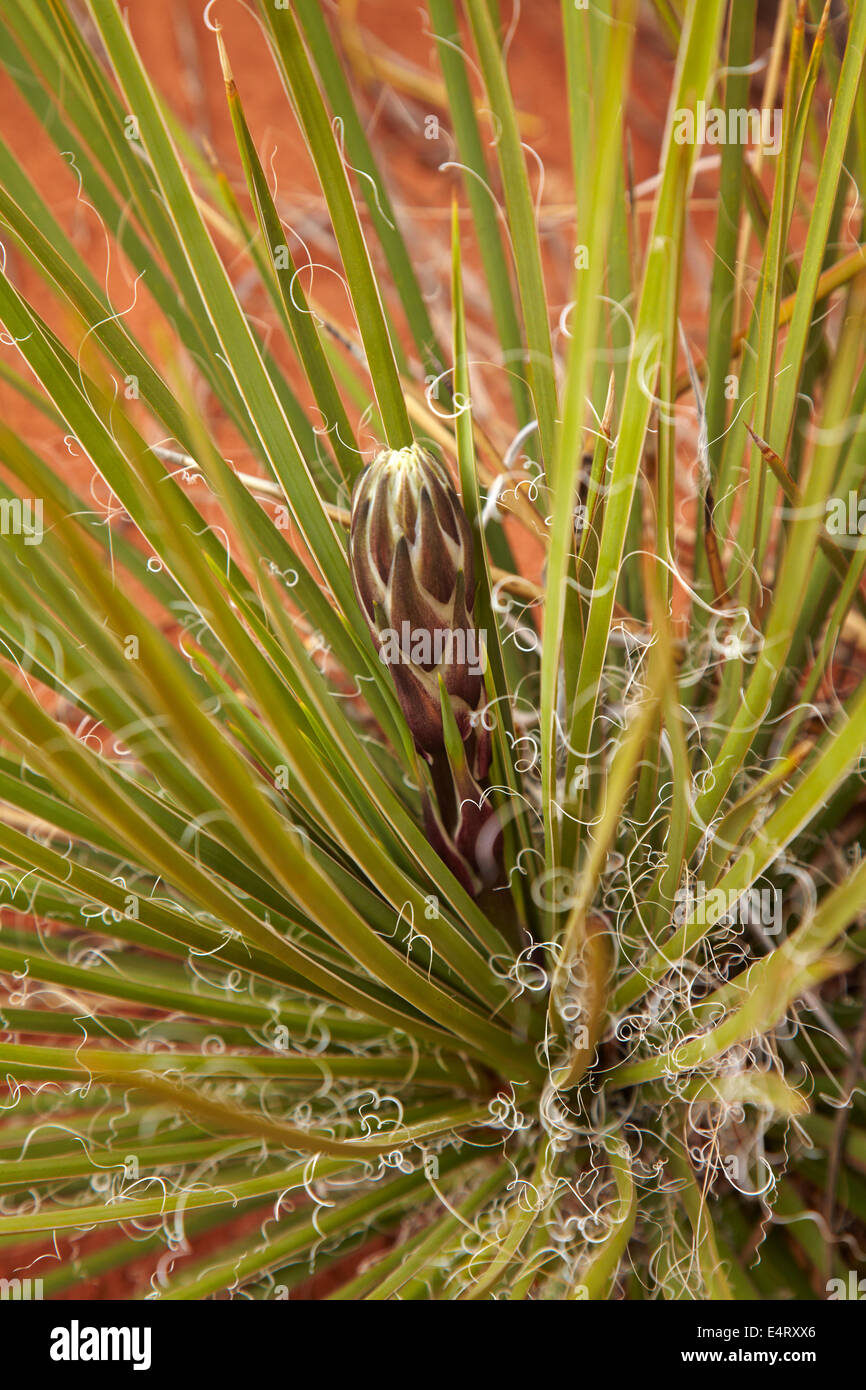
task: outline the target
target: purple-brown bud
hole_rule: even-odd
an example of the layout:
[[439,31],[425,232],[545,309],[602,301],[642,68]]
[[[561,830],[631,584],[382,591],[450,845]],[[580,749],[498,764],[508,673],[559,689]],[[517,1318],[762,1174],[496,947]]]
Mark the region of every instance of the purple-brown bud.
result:
[[475,588],[471,527],[445,468],[418,444],[381,452],[357,481],[353,500],[350,543],[350,562],[356,594],[383,662],[389,667],[405,718],[419,751],[431,758],[445,751],[438,677],[443,679],[473,777],[485,777],[490,759],[490,736],[477,717],[485,706],[484,655],[472,618]]

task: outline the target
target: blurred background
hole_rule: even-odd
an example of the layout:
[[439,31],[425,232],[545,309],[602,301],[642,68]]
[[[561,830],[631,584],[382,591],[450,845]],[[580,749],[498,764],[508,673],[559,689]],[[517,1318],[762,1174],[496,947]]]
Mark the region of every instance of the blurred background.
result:
[[[308,264],[303,285],[337,324],[351,324],[351,310],[337,264],[325,205],[256,18],[241,0],[217,0],[206,8],[202,0],[129,0],[125,8],[142,57],[160,91],[246,204],[246,188],[234,141],[214,34],[206,22],[221,24],[236,83],[263,163],[271,172],[279,213],[293,235],[292,251],[299,265]],[[453,194],[465,205],[436,54],[423,5],[381,0],[322,0],[413,255],[440,339],[450,340],[449,223]],[[568,301],[574,254],[574,215],[560,2],[505,3],[502,8],[511,78],[523,125],[552,305],[557,315]],[[158,341],[163,328],[133,270],[113,252],[93,207],[81,198],[73,160],[60,157],[16,85],[4,73],[0,78],[0,104],[7,139],[100,281],[104,280],[119,312],[127,313],[143,343]],[[653,6],[644,7],[631,86],[625,97],[634,198],[631,210],[635,249],[645,236],[673,72],[673,58]],[[685,330],[699,351],[704,345],[718,176],[710,158],[694,185],[686,263]],[[0,412],[80,488],[95,488],[91,467],[57,429],[0,383]],[[478,389],[508,400],[487,320],[489,311],[467,214],[463,250],[473,355],[483,359],[489,343],[490,370],[479,375]],[[78,343],[81,331],[73,321],[58,321],[59,309],[21,255],[8,248],[6,270],[67,343]],[[69,1289],[67,1297],[124,1298],[145,1287],[154,1272],[151,1258]],[[244,257],[215,227],[215,236],[233,271],[246,312],[268,323],[268,308]],[[95,1233],[47,1243],[41,1258],[70,1260],[112,1238]],[[755,56],[769,50],[777,5],[763,5]],[[318,1296],[341,1274],[339,1266],[294,1292],[293,1297]],[[0,1251],[0,1271],[22,1270],[13,1249]],[[753,82],[758,106],[764,73],[759,61]],[[256,1214],[237,1223],[237,1234],[261,1219]],[[206,1235],[196,1242],[197,1255],[209,1248]],[[495,132],[489,120],[484,127],[492,144]]]

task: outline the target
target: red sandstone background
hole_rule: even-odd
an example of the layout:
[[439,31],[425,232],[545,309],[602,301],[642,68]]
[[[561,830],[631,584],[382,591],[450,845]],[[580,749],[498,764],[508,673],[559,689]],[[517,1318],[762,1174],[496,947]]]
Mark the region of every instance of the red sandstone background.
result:
[[[448,223],[453,189],[463,201],[459,174],[438,167],[452,156],[446,112],[439,100],[439,71],[423,5],[390,0],[342,4],[363,114],[434,312],[447,324]],[[572,258],[571,169],[559,0],[532,0],[518,13],[509,51],[509,68],[518,107],[527,115],[525,133],[544,165],[540,226],[554,311],[566,303]],[[272,164],[283,217],[308,241],[314,261],[334,262],[327,218],[316,180],[255,17],[237,0],[217,0],[210,15],[222,25],[237,85],[264,164]],[[203,23],[203,0],[126,0],[133,34],[154,80],[198,140],[209,144],[243,200],[246,185],[236,153],[214,38]],[[107,278],[117,305],[131,304],[133,277],[114,251],[109,264],[105,234],[92,210],[78,199],[77,181],[12,84],[0,74],[0,121],[6,138],[97,275]],[[626,113],[636,183],[655,174],[674,63],[648,12],[636,54]],[[688,293],[683,306],[687,330],[702,348],[709,289],[716,181],[713,173],[697,177],[686,263]],[[70,456],[59,434],[0,383],[0,412],[84,491],[90,486],[90,467]],[[67,1291],[70,1298],[124,1299],[146,1289],[157,1262],[152,1256]],[[25,259],[9,248],[9,264],[16,283],[67,340],[69,327]],[[40,1273],[41,1255],[56,1258],[48,1241],[42,1250],[0,1251],[0,1275]],[[347,316],[346,292],[337,276],[317,272],[316,293],[339,321]],[[107,1241],[112,1232],[58,1239],[58,1252],[64,1262]],[[130,321],[146,343],[153,326],[146,294],[141,294]],[[469,309],[480,334],[484,309],[483,293],[467,283]],[[332,1276],[325,1273],[297,1290],[293,1297],[320,1297]],[[424,138],[424,117],[437,114],[442,132],[437,142]],[[192,1243],[196,1257],[225,1236],[226,1228]],[[265,1212],[235,1222],[234,1234],[257,1227]],[[651,203],[647,197],[639,207],[639,224],[644,234]],[[473,265],[469,219],[464,240],[468,269]],[[769,30],[763,30],[757,50],[769,42]]]

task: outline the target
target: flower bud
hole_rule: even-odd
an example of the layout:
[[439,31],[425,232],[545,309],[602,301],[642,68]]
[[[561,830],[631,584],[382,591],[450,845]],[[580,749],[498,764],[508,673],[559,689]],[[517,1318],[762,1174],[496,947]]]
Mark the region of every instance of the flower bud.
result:
[[472,617],[475,589],[471,527],[445,468],[416,443],[404,449],[382,451],[357,481],[353,500],[350,543],[350,560],[355,590],[381,659],[389,666],[403,713],[419,751],[431,758],[445,751],[438,677],[443,681],[474,778],[485,777],[490,759],[490,736],[477,717],[484,707],[483,654]]

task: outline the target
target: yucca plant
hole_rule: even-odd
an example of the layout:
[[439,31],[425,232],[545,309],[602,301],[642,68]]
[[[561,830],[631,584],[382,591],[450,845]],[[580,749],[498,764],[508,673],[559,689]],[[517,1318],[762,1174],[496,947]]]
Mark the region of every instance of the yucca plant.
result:
[[[3,0],[2,62],[76,176],[130,293],[105,285],[29,175],[11,128],[0,148],[2,382],[33,408],[34,437],[1,424],[0,996],[0,1265],[39,1277],[51,1298],[136,1261],[142,1297],[303,1297],[323,1270],[331,1299],[825,1298],[855,1267],[866,1236],[863,966],[866,947],[864,594],[859,509],[865,471],[866,2],[781,4],[771,39],[755,44],[756,0],[561,4],[574,173],[573,288],[563,304],[539,234],[537,168],[507,79],[510,39],[494,0],[428,0],[429,28],[440,66],[423,89],[455,150],[440,178],[455,194],[447,282],[433,307],[418,278],[431,250],[394,209],[389,171],[370,142],[352,13],[311,0],[260,0],[261,63],[277,63],[287,100],[271,121],[315,166],[351,311],[328,311],[286,187],[276,190],[231,68],[230,6],[204,13],[222,63],[238,158],[198,147],[141,59],[117,0]],[[642,188],[631,178],[627,107],[638,26],[655,26],[676,58],[658,175]],[[688,288],[695,178],[719,196],[710,285]],[[782,114],[769,147],[744,137],[753,105]],[[47,316],[21,292],[24,260],[51,292]],[[704,338],[683,326],[693,292],[708,296]],[[146,300],[159,331],[137,337],[134,298]],[[712,111],[732,137],[699,148]]]

